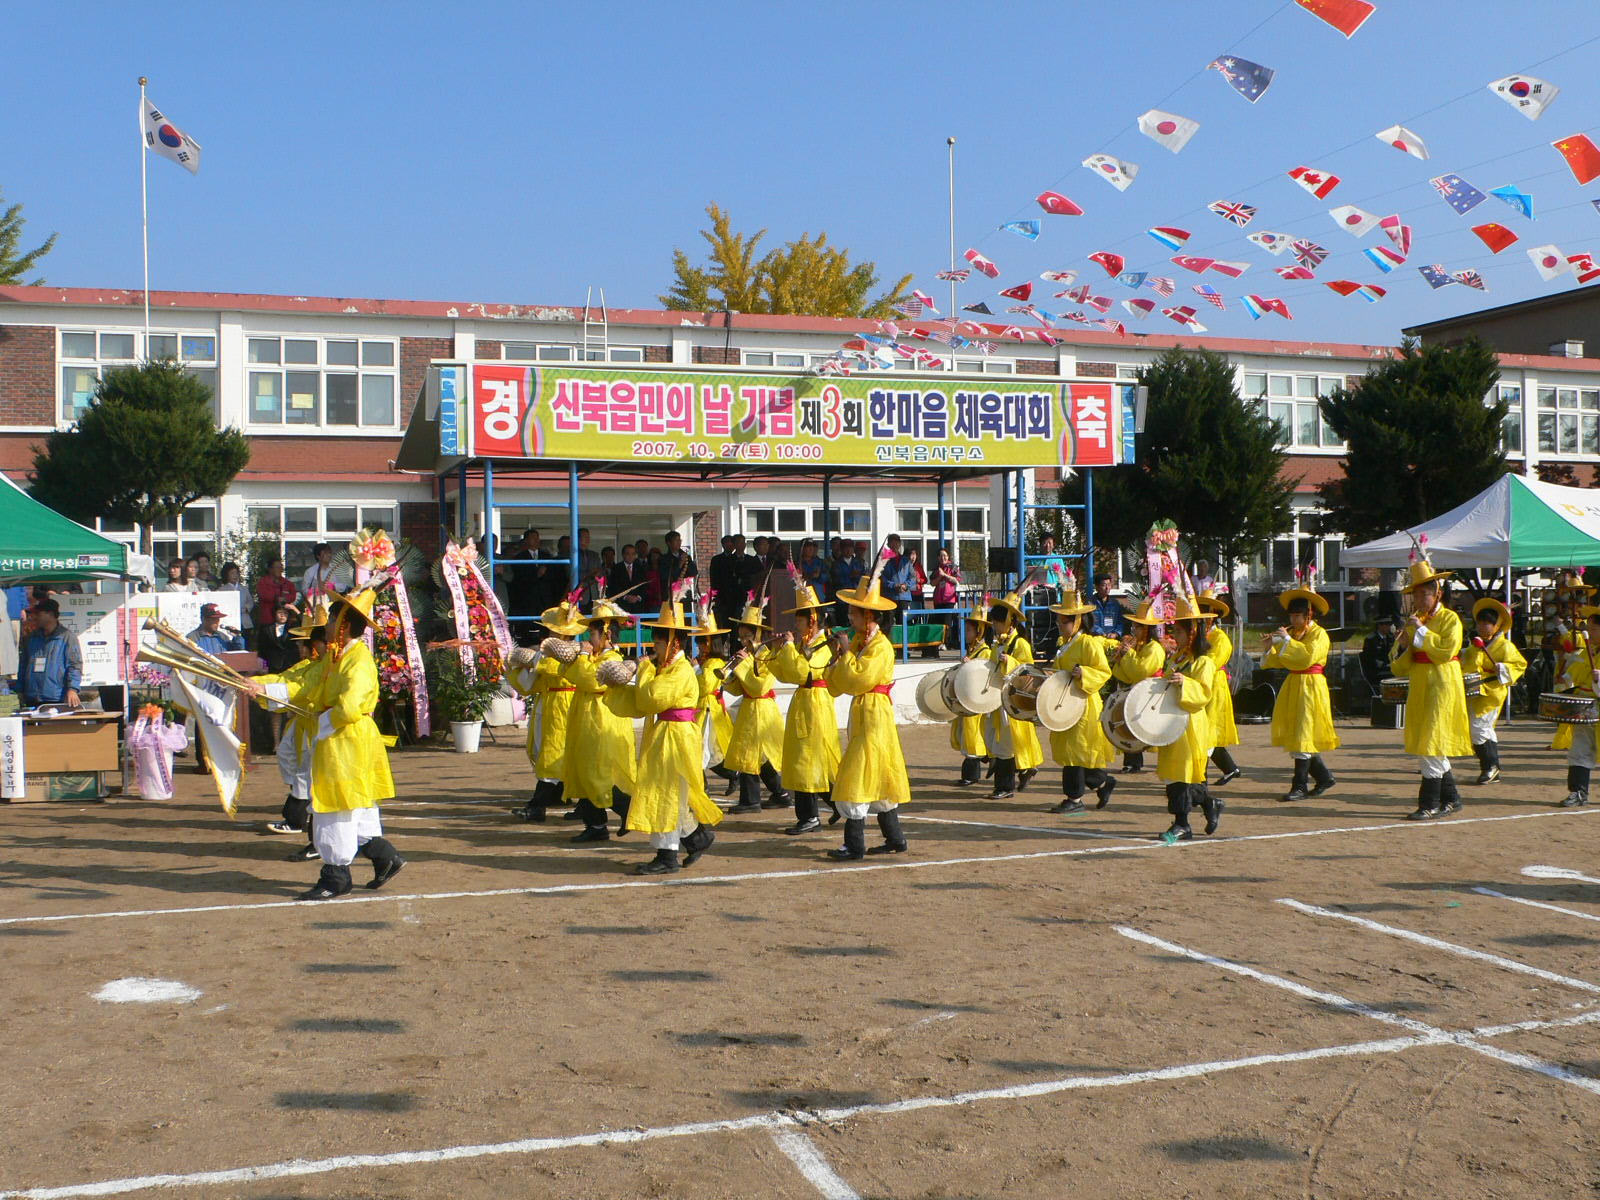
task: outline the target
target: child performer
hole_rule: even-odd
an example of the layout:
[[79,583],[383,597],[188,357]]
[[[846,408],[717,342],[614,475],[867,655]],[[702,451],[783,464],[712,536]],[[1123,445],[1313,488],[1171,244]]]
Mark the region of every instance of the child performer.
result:
[[[1567,756],[1568,772],[1568,795],[1560,803],[1565,809],[1588,805],[1590,780],[1600,746],[1600,725],[1563,726],[1571,732]],[[1595,646],[1600,645],[1600,606],[1582,606],[1579,610],[1579,618],[1586,620],[1586,636],[1582,647],[1568,662],[1560,684],[1579,695],[1593,697],[1596,693]]]
[[[828,851],[829,857],[839,861],[859,860],[866,854],[903,853],[908,845],[900,826],[898,806],[910,800],[908,780],[891,697],[895,651],[878,627],[878,614],[896,609],[894,601],[881,596],[880,575],[885,560],[881,556],[871,576],[862,576],[856,589],[841,589],[836,595],[848,608],[853,635],[847,643],[842,636],[835,642],[836,658],[825,674],[832,694],[852,696],[848,741],[834,786],[834,799],[845,819],[844,846]],[[869,811],[876,813],[884,842],[867,850],[865,843],[865,819]]]
[[1112,677],[1102,640],[1083,631],[1083,615],[1094,611],[1094,605],[1084,603],[1069,574],[1061,602],[1049,609],[1056,617],[1060,646],[1053,665],[1056,670],[1068,672],[1089,699],[1082,717],[1071,729],[1050,733],[1052,757],[1062,768],[1063,800],[1049,811],[1074,815],[1086,811],[1082,798],[1087,789],[1097,793],[1097,810],[1105,808],[1117,783],[1105,770],[1115,760],[1115,751],[1104,732],[1100,720],[1102,706],[1100,691]]
[[697,674],[699,683],[698,724],[703,740],[703,759],[707,768],[726,782],[725,795],[732,795],[738,788],[738,775],[724,764],[724,759],[730,739],[732,726],[723,692],[723,685],[727,664],[724,655],[724,637],[730,631],[717,625],[714,608],[715,590],[710,590],[699,598],[696,610],[696,627],[693,632],[698,644]]
[[[1108,654],[1113,678],[1120,687],[1127,688],[1144,679],[1163,674],[1166,663],[1166,649],[1152,634],[1160,622],[1160,617],[1152,614],[1152,602],[1147,598],[1135,612],[1126,615],[1126,622],[1131,628]],[[1144,768],[1143,750],[1124,754],[1124,773],[1140,773]]]
[[588,649],[562,668],[562,680],[575,688],[567,730],[567,744],[576,752],[563,755],[562,780],[566,796],[575,800],[585,828],[570,840],[581,843],[609,840],[608,814],[615,806],[620,820],[619,835],[625,831],[628,809],[636,778],[635,744],[632,721],[608,708],[604,701],[607,688],[597,679],[599,668],[606,662],[623,662],[623,655],[612,645],[616,628],[630,616],[611,600],[597,599],[592,612],[580,620],[589,633]]
[[[529,704],[526,751],[536,776],[536,786],[526,805],[512,810],[513,814],[527,821],[543,823],[548,808],[560,804],[563,797],[563,763],[575,687],[563,677],[563,662],[545,653],[533,667],[507,667],[507,679]],[[576,592],[561,603],[543,611],[538,623],[550,637],[572,639],[584,630]]]
[[[993,799],[1005,799],[1025,788],[1043,762],[1043,753],[1035,726],[1027,722],[1015,721],[1000,708],[984,715],[984,739],[995,761]],[[1035,569],[1015,591],[1008,593],[991,606],[988,613],[993,632],[993,643],[986,656],[999,661],[999,682],[1022,665],[1034,663],[1033,645],[1019,631],[1024,622],[1023,594],[1043,580],[1043,569]]]
[[1179,688],[1179,706],[1190,715],[1184,732],[1176,741],[1157,749],[1157,775],[1164,784],[1173,823],[1162,839],[1171,842],[1193,839],[1188,815],[1197,802],[1205,814],[1205,831],[1209,836],[1217,829],[1224,802],[1212,796],[1206,783],[1209,753],[1213,749],[1208,712],[1216,675],[1215,663],[1207,656],[1203,614],[1185,594],[1175,597],[1175,619],[1171,627],[1174,647],[1166,668],[1167,687]]
[[1496,721],[1505,704],[1510,689],[1527,669],[1526,659],[1510,639],[1512,617],[1509,608],[1493,597],[1484,597],[1475,603],[1472,610],[1477,632],[1463,654],[1462,664],[1464,672],[1475,672],[1483,676],[1479,696],[1468,698],[1470,735],[1480,768],[1477,785],[1488,784],[1500,778],[1500,770]]
[[765,783],[769,793],[768,807],[786,806],[791,803],[775,764],[782,763],[784,724],[775,702],[775,678],[771,672],[771,652],[759,639],[770,628],[762,617],[767,597],[753,594],[734,627],[742,646],[730,661],[724,679],[725,690],[742,698],[734,719],[724,764],[739,774],[740,800],[729,812],[742,813],[761,811],[760,786]]
[[1216,678],[1208,715],[1215,745],[1210,759],[1223,772],[1216,786],[1226,785],[1239,777],[1241,772],[1228,748],[1240,744],[1234,713],[1229,666],[1234,648],[1230,637],[1221,624],[1231,613],[1230,606],[1209,587],[1196,596],[1197,605],[1206,616],[1205,629],[1208,656],[1216,666]]
[[[966,787],[981,781],[984,763],[992,761],[983,731],[983,715],[957,716],[951,723],[950,742],[952,748],[962,755],[961,772],[956,786]],[[964,661],[987,659],[988,611],[990,598],[986,595],[982,602],[965,616],[966,651]]]
[[1418,758],[1421,778],[1417,811],[1406,815],[1409,820],[1429,820],[1461,810],[1461,799],[1449,760],[1471,753],[1470,729],[1459,657],[1463,642],[1462,621],[1443,601],[1443,582],[1452,572],[1436,572],[1424,555],[1411,564],[1405,594],[1412,597],[1414,606],[1390,653],[1395,672],[1410,681],[1405,714],[1405,752]]
[[[310,715],[288,714],[276,748],[276,762],[287,791],[280,821],[268,823],[267,828],[272,833],[306,833],[309,847],[291,855],[289,861],[309,861],[316,856],[314,846],[310,846],[311,818],[311,762],[317,722]],[[268,710],[286,703],[308,708],[308,698],[316,693],[327,665],[325,623],[315,623],[314,612],[325,618],[325,611],[308,609],[300,626],[289,631],[303,657],[280,674],[253,677],[265,692],[258,702]]]
[[664,602],[658,621],[644,623],[652,632],[652,655],[641,663],[632,683],[633,707],[648,720],[635,788],[626,818],[629,829],[647,833],[656,856],[633,870],[636,875],[655,875],[679,871],[679,846],[687,853],[683,865],[692,865],[714,842],[711,827],[722,820],[722,811],[705,795],[702,740],[695,722],[700,685],[683,650],[683,639],[696,628],[685,620],[679,601]]
[[801,580],[796,569],[790,566],[795,578],[796,607],[785,611],[795,617],[795,633],[786,635],[770,663],[774,677],[796,687],[786,718],[783,742],[781,777],[795,797],[795,824],[783,831],[791,836],[820,830],[819,804],[830,798],[841,756],[834,700],[824,675],[833,658],[828,635],[822,627],[822,614],[832,605],[822,602],[813,588]]
[[1271,729],[1271,742],[1291,755],[1294,773],[1289,791],[1278,799],[1283,802],[1293,802],[1322,794],[1334,786],[1336,780],[1321,758],[1322,753],[1339,747],[1340,742],[1333,724],[1330,696],[1324,673],[1330,646],[1329,636],[1315,618],[1328,613],[1328,601],[1315,591],[1312,579],[1306,576],[1301,586],[1285,590],[1279,598],[1289,624],[1264,637],[1263,669],[1286,669],[1290,674],[1275,699]]
[[[187,747],[188,737],[182,721],[167,721],[165,708],[158,704],[143,705],[127,739],[127,744],[134,756],[135,774],[140,796],[147,800],[164,800],[173,798],[172,772],[173,755]],[[291,800],[285,803],[286,821],[293,795],[291,790]],[[267,827],[276,832],[273,823]]]

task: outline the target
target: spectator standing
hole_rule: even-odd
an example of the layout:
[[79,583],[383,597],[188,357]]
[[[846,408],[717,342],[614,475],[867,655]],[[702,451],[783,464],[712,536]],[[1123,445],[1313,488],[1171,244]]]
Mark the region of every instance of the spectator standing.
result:
[[222,626],[224,615],[222,608],[214,604],[208,603],[201,606],[200,615],[201,624],[189,634],[189,640],[208,653],[219,656],[226,652],[242,651],[246,649],[245,641],[239,631]]
[[341,589],[332,565],[333,551],[330,545],[324,542],[316,544],[313,549],[314,561],[304,574],[300,590],[309,603],[321,600],[331,602]]
[[186,560],[180,559],[170,560],[167,566],[167,579],[161,590],[168,593],[192,593],[197,590],[189,579]]
[[828,574],[825,564],[817,553],[817,544],[815,539],[807,538],[802,542],[798,566],[803,582],[812,588],[819,598],[827,598],[830,593]]
[[192,577],[198,591],[213,591],[220,590],[221,582],[213,573],[210,554],[202,550],[189,561],[193,564]]
[[29,602],[29,593],[25,585],[17,585],[5,589],[5,607],[0,612],[0,676],[10,679],[18,675],[20,638],[20,624]]
[[659,576],[661,580],[661,595],[665,598],[670,597],[671,584],[680,579],[690,581],[686,599],[698,594],[698,567],[694,559],[683,548],[681,534],[674,530],[666,535],[666,551],[661,555],[659,565]]
[[1204,559],[1198,559],[1193,563],[1192,578],[1193,584],[1197,593],[1203,593],[1209,590],[1215,592],[1216,582],[1212,573],[1211,563]]
[[607,595],[616,599],[616,604],[628,612],[634,614],[657,611],[660,603],[650,598],[646,593],[653,590],[653,581],[649,577],[645,566],[638,561],[636,545],[625,542],[622,547],[622,560],[613,566],[607,575]]
[[909,559],[901,553],[901,541],[898,534],[890,534],[887,540],[886,549],[890,559],[882,574],[882,593],[886,599],[894,600],[896,608],[896,623],[911,604],[916,580],[915,570]]
[[260,626],[271,623],[275,609],[281,605],[292,610],[297,594],[295,583],[284,575],[284,560],[278,555],[269,560],[266,573],[256,580],[256,624]]
[[[931,604],[934,609],[953,612],[958,601],[961,578],[959,568],[952,560],[949,549],[939,548],[931,576],[932,584]],[[953,616],[944,619],[946,629],[945,646],[958,645]]]
[[18,689],[25,707],[36,707],[42,704],[64,704],[75,709],[80,703],[79,689],[82,678],[82,653],[76,637],[59,622],[59,602],[47,597],[35,602],[31,611],[36,626],[23,643],[18,679]]
[[718,626],[730,627],[732,618],[740,614],[743,603],[741,555],[739,548],[740,539],[737,535],[727,534],[721,538],[722,551],[713,557],[709,565],[709,586],[716,594],[713,604]]
[[291,636],[294,627],[290,622],[290,611],[287,604],[279,603],[274,606],[271,617],[267,623],[257,626],[257,652],[267,663],[268,673],[278,674],[300,660],[297,640]]
[[237,563],[230,562],[223,565],[217,590],[236,595],[239,603],[241,633],[248,634],[253,628],[255,623],[253,613],[254,605],[250,590],[242,581],[240,568]]
[[[864,561],[866,543],[841,541],[839,553],[832,567],[832,583],[835,596],[842,590],[858,588],[867,571]],[[842,601],[835,601],[835,626],[847,625],[849,620],[849,607]]]
[[1095,592],[1092,602],[1094,606],[1090,622],[1090,632],[1100,637],[1121,638],[1128,632],[1126,614],[1119,600],[1110,593],[1115,580],[1108,573],[1095,576]]
[[591,548],[591,531],[585,527],[578,530],[578,557],[579,579],[571,586],[575,589],[581,586],[584,591],[581,602],[585,608],[590,607],[597,597],[596,581],[607,566],[603,561],[602,556]]

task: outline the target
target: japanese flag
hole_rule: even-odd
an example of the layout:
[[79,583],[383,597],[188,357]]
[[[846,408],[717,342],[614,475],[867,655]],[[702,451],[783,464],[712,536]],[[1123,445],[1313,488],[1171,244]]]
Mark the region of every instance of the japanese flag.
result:
[[141,111],[146,148],[183,166],[193,174],[197,174],[200,166],[201,150],[200,145],[170,122],[162,111],[145,98]]
[[1159,110],[1150,110],[1137,118],[1140,131],[1174,153],[1180,152],[1199,129],[1199,124],[1194,120]]
[[1381,141],[1419,160],[1429,159],[1429,153],[1423,139],[1413,132],[1400,125],[1394,125],[1374,135]]
[[1132,183],[1139,170],[1139,166],[1105,154],[1094,154],[1083,160],[1082,165],[1099,175],[1120,191],[1125,191]]
[[1351,204],[1330,209],[1330,215],[1338,226],[1358,238],[1364,236],[1379,224],[1380,217]]
[[1571,271],[1572,265],[1554,243],[1529,249],[1525,252],[1543,280],[1548,281],[1555,279]]

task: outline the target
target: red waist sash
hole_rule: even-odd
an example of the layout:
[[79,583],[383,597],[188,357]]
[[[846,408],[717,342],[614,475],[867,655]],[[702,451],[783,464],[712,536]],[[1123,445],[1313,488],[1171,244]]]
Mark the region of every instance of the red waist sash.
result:
[[1324,664],[1314,664],[1308,668],[1303,670],[1292,670],[1288,673],[1295,675],[1316,675],[1320,676],[1325,674]]
[[546,689],[547,693],[569,693],[577,691],[577,688],[573,686],[565,686],[561,687],[555,687]]
[[[1418,663],[1426,665],[1443,665],[1441,664],[1435,664],[1426,652],[1412,650],[1413,663]],[[1460,656],[1458,654],[1447,661],[1456,662],[1460,662]]]
[[878,685],[872,688],[870,694],[889,695],[892,693],[892,685]]
[[802,686],[809,688],[827,688],[828,686],[827,682],[823,680],[812,680]]
[[776,691],[770,690],[766,692],[758,694],[746,693],[744,698],[755,699],[775,699]]
[[672,722],[690,722],[696,720],[697,710],[690,708],[673,708],[664,710],[657,714],[658,720]]

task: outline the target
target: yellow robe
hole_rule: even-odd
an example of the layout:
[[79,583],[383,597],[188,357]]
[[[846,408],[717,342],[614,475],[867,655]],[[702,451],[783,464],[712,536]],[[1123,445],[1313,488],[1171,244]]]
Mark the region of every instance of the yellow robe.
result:
[[1455,612],[1441,605],[1422,629],[1423,638],[1420,652],[1426,654],[1430,662],[1417,663],[1411,639],[1403,630],[1394,647],[1404,650],[1392,659],[1397,675],[1408,677],[1410,684],[1405,715],[1404,752],[1419,756],[1458,757],[1472,754],[1461,663],[1457,659],[1463,643],[1462,621]]
[[1275,641],[1262,660],[1263,669],[1284,669],[1291,672],[1276,697],[1271,728],[1272,743],[1290,753],[1317,754],[1339,748],[1340,741],[1334,728],[1328,687],[1325,676],[1319,673],[1303,673],[1318,665],[1326,667],[1331,639],[1321,626],[1312,622],[1298,639],[1292,635],[1281,645]]
[[719,764],[725,755],[730,737],[732,725],[722,694],[722,685],[726,662],[721,657],[713,656],[704,660],[698,669],[699,692],[698,711],[698,724],[704,738],[709,724],[708,758],[712,765]]
[[[1587,642],[1586,631],[1581,627],[1569,631],[1558,645],[1555,657],[1556,682],[1552,686],[1554,690],[1561,691],[1571,686],[1561,680],[1572,678],[1572,667],[1576,662],[1584,659]],[[1559,724],[1549,748],[1565,750],[1570,748],[1575,727],[1569,724]],[[1585,695],[1593,692],[1580,689]]]
[[1102,640],[1092,635],[1079,632],[1058,652],[1053,665],[1059,671],[1079,670],[1081,689],[1088,694],[1088,705],[1082,718],[1071,730],[1050,732],[1051,754],[1057,765],[1090,768],[1104,768],[1113,764],[1117,756],[1101,725],[1102,700],[1099,693],[1112,676]]
[[785,788],[821,794],[831,790],[842,757],[833,696],[826,685],[824,674],[831,655],[827,634],[820,634],[803,653],[797,644],[782,645],[771,659],[771,671],[779,681],[797,686],[788,710],[783,737],[781,775]]
[[[1161,643],[1151,638],[1142,645],[1127,651],[1111,666],[1111,677],[1125,688],[1162,672],[1166,664],[1166,651]],[[1113,640],[1112,645],[1121,644]]]
[[[1595,696],[1596,674],[1594,661],[1586,652],[1580,650],[1568,663],[1567,675],[1574,685],[1573,690],[1577,695]],[[1565,748],[1570,749],[1572,736],[1577,733],[1593,739],[1596,751],[1600,753],[1600,724],[1581,726],[1564,725],[1562,729],[1567,739]]]
[[553,658],[543,657],[534,668],[512,668],[507,673],[507,681],[528,703],[528,728],[526,751],[537,779],[561,780],[570,713],[574,692],[573,686],[563,678],[563,663]]
[[575,753],[563,755],[562,775],[565,797],[570,800],[586,799],[598,808],[609,809],[612,805],[612,787],[631,796],[635,785],[636,771],[634,739],[631,720],[610,710],[604,702],[607,689],[597,683],[596,672],[601,661],[622,661],[623,655],[612,647],[597,656],[586,652],[562,668],[560,679],[576,688],[569,715],[567,738]]
[[[1521,678],[1527,667],[1526,659],[1505,633],[1498,633],[1482,649],[1472,644],[1464,648],[1462,658],[1463,672],[1479,672],[1483,677],[1481,694],[1468,700],[1470,716],[1478,717],[1493,714],[1497,717],[1503,708],[1511,686]],[[1504,664],[1509,681],[1501,681],[1499,669]]]
[[[287,687],[287,701],[305,708],[311,708],[329,658],[325,651],[320,657],[304,659],[288,667],[282,673],[253,676],[252,681],[263,686],[280,682]],[[288,719],[296,747],[303,754],[311,747],[316,729],[316,716],[288,713]],[[257,702],[267,711],[275,711],[267,697],[260,697]]]
[[848,742],[833,787],[833,799],[838,803],[873,804],[882,812],[909,801],[909,785],[891,697],[873,690],[893,683],[895,651],[882,631],[874,630],[864,642],[858,634],[847,649],[826,672],[831,694],[854,696],[850,709]]
[[[689,833],[698,824],[714,825],[722,819],[722,812],[705,794],[699,727],[693,717],[699,698],[699,686],[694,667],[681,652],[659,673],[652,659],[643,660],[631,688],[610,688],[610,692],[632,692],[630,708],[650,718],[627,818],[627,829],[647,833]],[[688,720],[662,720],[656,715],[671,709]]]
[[783,757],[784,723],[775,699],[771,697],[776,681],[770,670],[770,656],[764,649],[747,656],[725,676],[725,690],[743,698],[733,721],[729,743],[723,761],[727,769],[746,774],[758,774],[764,761],[778,768]]
[[950,746],[965,757],[986,758],[990,753],[983,731],[983,719],[981,715],[959,717],[950,722]]
[[[1018,771],[1034,770],[1043,764],[1044,757],[1036,726],[1030,723],[1012,720],[1002,709],[983,715],[983,737],[992,755],[1002,758],[1015,758]],[[997,655],[1003,656],[1000,674],[1002,679],[1021,665],[1030,665],[1035,661],[1031,642],[1014,630],[997,638],[994,645],[986,648],[975,656],[991,660]]]
[[318,734],[322,732],[324,716],[331,724],[334,732],[315,741],[312,752],[312,811],[326,813],[374,807],[395,795],[385,745],[372,716],[379,699],[379,678],[371,650],[360,639],[347,643],[323,672],[314,693],[305,696],[318,715]]
[[1215,747],[1239,746],[1240,740],[1236,725],[1228,665],[1233,655],[1234,648],[1230,636],[1219,626],[1213,626],[1208,633],[1209,646],[1206,655],[1217,668],[1208,715]]
[[1171,744],[1157,748],[1156,774],[1163,782],[1202,783],[1206,781],[1209,755],[1212,749],[1208,709],[1216,677],[1216,666],[1209,658],[1203,656],[1197,659],[1172,660],[1166,673],[1169,687],[1180,687],[1179,706],[1190,715],[1183,734]]

